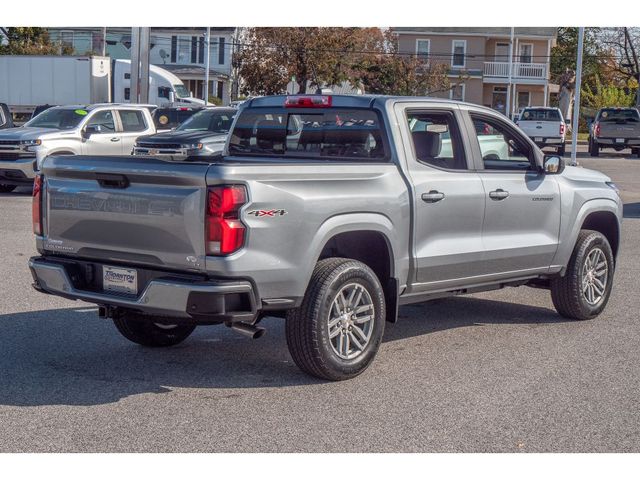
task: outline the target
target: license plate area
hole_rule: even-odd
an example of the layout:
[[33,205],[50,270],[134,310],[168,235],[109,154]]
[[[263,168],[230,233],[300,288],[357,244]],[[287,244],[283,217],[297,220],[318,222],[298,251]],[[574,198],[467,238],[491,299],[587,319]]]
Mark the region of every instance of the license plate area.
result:
[[104,292],[109,292],[130,295],[137,295],[138,291],[138,277],[136,269],[131,269],[102,265],[102,283]]
[[541,137],[535,137],[534,140],[536,142],[542,142],[543,140],[543,138]]
[[619,143],[624,143],[625,139],[623,138],[616,138],[616,142]]

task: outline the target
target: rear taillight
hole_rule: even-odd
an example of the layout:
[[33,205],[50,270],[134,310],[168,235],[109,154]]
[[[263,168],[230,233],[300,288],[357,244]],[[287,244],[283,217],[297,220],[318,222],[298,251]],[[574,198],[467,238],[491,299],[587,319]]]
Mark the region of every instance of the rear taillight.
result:
[[42,186],[42,179],[41,175],[36,175],[34,182],[33,188],[32,209],[32,217],[33,233],[36,235],[42,235],[42,196],[41,192]]
[[562,123],[560,125],[559,131],[559,135],[564,135],[565,131],[565,125],[566,124]]
[[239,210],[247,201],[246,187],[238,185],[231,186],[221,186],[209,188],[208,192],[206,224],[207,233],[206,240],[206,255],[225,255],[235,252],[243,246],[245,235],[245,227],[239,219]]
[[332,106],[332,97],[325,95],[311,95],[309,96],[299,95],[287,96],[284,105],[287,108],[328,108]]
[[600,124],[598,123],[597,122],[594,126],[594,136],[596,136],[596,137],[600,135]]

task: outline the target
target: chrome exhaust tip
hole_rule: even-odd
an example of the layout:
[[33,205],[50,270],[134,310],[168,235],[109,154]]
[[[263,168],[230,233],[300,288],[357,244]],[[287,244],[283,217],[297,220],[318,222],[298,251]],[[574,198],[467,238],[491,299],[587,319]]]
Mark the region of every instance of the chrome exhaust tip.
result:
[[263,336],[266,331],[264,328],[242,322],[235,322],[230,325],[230,328],[240,333],[253,339],[257,339]]

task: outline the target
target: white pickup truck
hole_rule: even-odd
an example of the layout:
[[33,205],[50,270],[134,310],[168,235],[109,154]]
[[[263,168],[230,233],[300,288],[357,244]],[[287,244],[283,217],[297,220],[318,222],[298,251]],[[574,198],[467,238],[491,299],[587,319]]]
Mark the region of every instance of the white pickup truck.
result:
[[566,125],[561,112],[558,108],[544,107],[528,107],[523,110],[518,121],[516,123],[534,142],[539,148],[548,147],[555,147],[559,155],[565,155],[565,145]]

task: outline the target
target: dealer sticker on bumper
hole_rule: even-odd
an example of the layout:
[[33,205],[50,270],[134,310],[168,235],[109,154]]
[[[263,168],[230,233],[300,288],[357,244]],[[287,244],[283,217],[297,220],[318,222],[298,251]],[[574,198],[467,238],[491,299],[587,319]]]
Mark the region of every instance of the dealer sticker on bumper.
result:
[[107,266],[103,266],[103,290],[113,292],[137,295],[137,271],[133,269],[129,269]]

